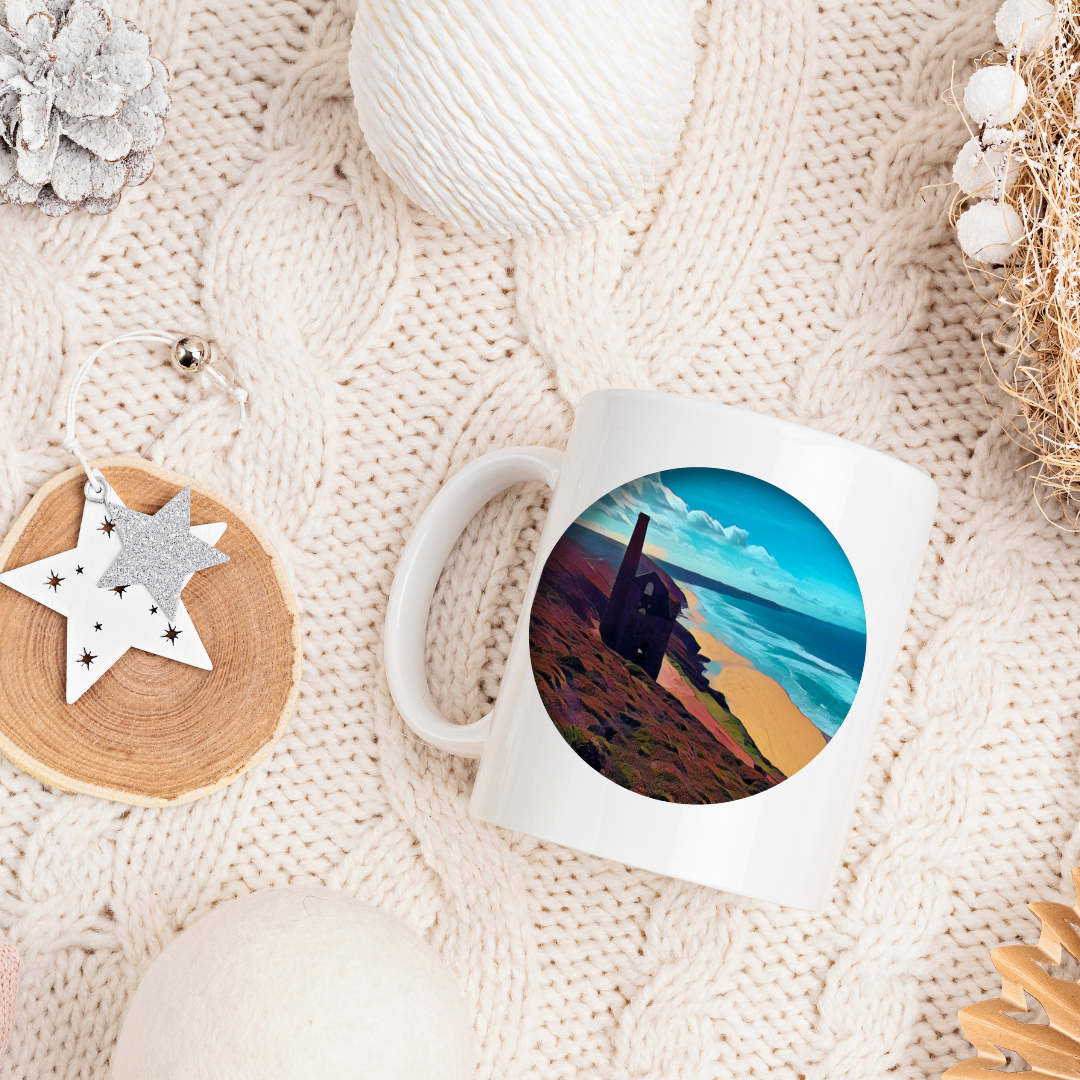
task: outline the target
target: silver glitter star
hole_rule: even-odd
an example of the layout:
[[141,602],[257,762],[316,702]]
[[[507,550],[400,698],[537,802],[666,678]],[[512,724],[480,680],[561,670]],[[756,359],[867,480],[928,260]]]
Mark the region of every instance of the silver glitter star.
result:
[[182,588],[191,573],[228,561],[229,557],[192,535],[190,523],[190,487],[185,487],[154,515],[147,515],[120,505],[109,504],[108,511],[119,532],[122,543],[122,550],[96,585],[103,590],[140,583],[147,588],[168,619],[174,619]]

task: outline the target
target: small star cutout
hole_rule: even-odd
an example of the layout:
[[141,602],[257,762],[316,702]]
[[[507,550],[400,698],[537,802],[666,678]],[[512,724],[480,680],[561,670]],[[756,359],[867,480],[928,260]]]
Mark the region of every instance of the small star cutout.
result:
[[54,572],[50,570],[50,578],[44,583],[48,586],[52,588],[55,593],[60,583],[66,579],[60,577]]
[[92,655],[89,651],[84,648],[83,653],[78,662],[85,665],[88,669],[97,657],[96,655]]
[[102,628],[102,623],[98,622],[94,624],[94,629],[99,632]]
[[151,606],[149,610],[151,614],[156,614],[158,610],[159,609],[155,606]]
[[112,587],[111,591],[117,593],[122,600],[125,590],[130,587],[126,585],[117,585]]
[[176,640],[182,632],[182,631],[176,629],[170,624],[166,633],[161,636],[167,639],[175,645]]
[[111,536],[111,534],[116,528],[115,524],[112,520],[105,518],[102,525],[100,526],[99,531],[105,532],[107,536]]
[[76,566],[76,571],[75,571],[77,575],[82,575],[84,572],[84,567],[80,566]]

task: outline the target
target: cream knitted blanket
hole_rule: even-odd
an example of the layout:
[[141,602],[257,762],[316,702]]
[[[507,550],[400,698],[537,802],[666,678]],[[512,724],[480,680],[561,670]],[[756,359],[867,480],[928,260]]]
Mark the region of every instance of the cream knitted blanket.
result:
[[[42,481],[72,463],[59,445],[61,392],[90,345],[138,325],[201,331],[224,344],[251,396],[251,422],[233,442],[233,405],[214,393],[183,406],[190,387],[141,346],[110,355],[95,374],[80,412],[94,453],[140,452],[218,487],[260,519],[290,568],[304,618],[306,670],[298,712],[272,758],[220,793],[176,810],[142,810],[49,789],[4,762],[0,767],[0,922],[24,956],[17,1018],[2,1077],[104,1078],[127,1001],[154,955],[220,899],[286,882],[322,881],[403,917],[438,947],[468,993],[482,1047],[478,1078],[933,1077],[970,1050],[957,1028],[956,1009],[998,988],[987,947],[1037,936],[1024,902],[1067,895],[1060,871],[1078,860],[1075,697],[1080,586],[1075,539],[1047,524],[1030,501],[1019,454],[988,422],[980,393],[981,334],[995,326],[966,277],[945,218],[947,165],[964,139],[961,117],[940,99],[953,67],[993,44],[992,0],[719,0],[696,11],[700,61],[694,104],[677,159],[659,189],[605,225],[559,242],[493,243],[451,232],[404,200],[372,161],[357,127],[347,76],[350,0],[117,0],[116,9],[148,30],[173,75],[174,113],[154,177],[107,218],[44,219],[31,208],[1,207],[0,528],[5,529]],[[930,472],[943,491],[937,525],[829,912],[820,918],[681,884],[481,825],[467,816],[471,767],[416,743],[392,709],[378,663],[383,610],[402,539],[441,483],[465,462],[504,444],[562,445],[582,393],[602,385],[654,386],[809,423],[884,450]],[[495,695],[544,514],[543,492],[515,491],[475,520],[442,583],[430,629],[430,680],[448,715],[478,717]]]

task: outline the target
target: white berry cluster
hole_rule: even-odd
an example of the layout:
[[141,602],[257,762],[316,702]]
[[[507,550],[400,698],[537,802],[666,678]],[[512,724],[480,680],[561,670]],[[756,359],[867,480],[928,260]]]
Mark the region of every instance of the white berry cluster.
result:
[[164,137],[164,120],[169,113],[168,72],[162,63],[150,55],[150,39],[129,21],[113,17],[107,0],[0,0],[0,203],[34,204],[47,215],[62,216],[77,207],[102,215],[118,206],[123,188],[143,183],[153,170],[153,152]]
[[1000,42],[1009,51],[1013,64],[984,67],[973,75],[964,92],[964,107],[980,131],[962,147],[953,170],[953,179],[965,193],[981,199],[963,212],[957,223],[958,239],[966,255],[988,265],[1002,265],[1012,256],[1015,244],[1023,236],[1023,225],[1017,212],[1004,201],[1003,195],[1015,181],[1020,169],[1017,149],[1024,134],[1007,127],[1017,118],[1028,99],[1028,88],[1018,69],[1018,57],[1037,53],[1051,44],[1057,24],[1054,6],[1049,0],[1005,0],[996,15],[995,26]]

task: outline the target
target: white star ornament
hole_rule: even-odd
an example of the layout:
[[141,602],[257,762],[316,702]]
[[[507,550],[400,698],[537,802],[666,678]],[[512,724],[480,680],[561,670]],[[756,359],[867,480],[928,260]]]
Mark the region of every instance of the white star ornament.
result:
[[[85,501],[77,548],[0,574],[0,582],[67,617],[66,703],[75,702],[131,647],[209,671],[213,666],[181,599],[177,599],[174,617],[168,618],[146,586],[136,583],[100,589],[97,584],[124,548],[113,512],[116,506],[123,507],[121,499],[108,487],[106,502]],[[189,527],[191,535],[213,547],[227,528],[222,522]],[[189,572],[182,582],[185,586],[192,576]]]

